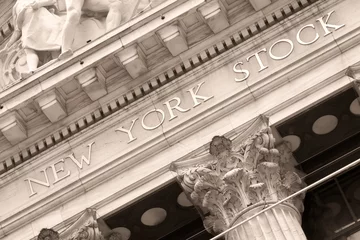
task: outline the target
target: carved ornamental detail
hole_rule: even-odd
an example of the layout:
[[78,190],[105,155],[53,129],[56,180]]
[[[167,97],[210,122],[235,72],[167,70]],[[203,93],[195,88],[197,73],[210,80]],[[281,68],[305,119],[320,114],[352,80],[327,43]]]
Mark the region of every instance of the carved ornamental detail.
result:
[[123,238],[121,234],[116,232],[114,232],[110,234],[107,238],[107,240],[123,240]]
[[59,240],[59,238],[60,240],[59,233],[51,229],[50,229],[44,228],[46,229],[42,229],[39,234],[37,240]]
[[[231,227],[236,220],[245,212],[249,209],[253,209],[259,205],[266,206],[285,198],[303,188],[304,184],[293,164],[291,149],[288,143],[284,143],[276,148],[274,145],[275,141],[270,127],[266,123],[266,126],[252,134],[244,141],[236,138],[232,141],[226,137],[220,136],[215,136],[210,143],[210,155],[173,164],[172,168],[177,172],[179,181],[182,187],[187,194],[197,206],[208,211],[209,215],[205,217],[204,222],[205,227],[210,231],[214,233],[219,233]],[[304,194],[291,200],[287,204],[293,207],[295,212],[303,213],[303,203]]]
[[129,238],[125,236],[121,233],[110,229],[103,220],[97,220],[95,211],[91,209],[87,209],[77,221],[70,226],[66,228],[64,232],[59,233],[51,229],[46,228],[42,229],[37,237],[37,240],[125,240]]
[[[0,92],[8,88],[33,74],[39,69],[50,65],[58,59],[64,59],[71,56],[74,50],[76,50],[106,33],[118,27],[153,7],[154,3],[147,0],[102,0],[96,1],[86,0],[82,1],[64,0],[16,0],[12,11],[13,21],[13,33],[6,45],[0,51]],[[158,5],[166,0],[160,0],[155,2]]]
[[98,224],[95,215],[95,211],[88,209],[84,213],[74,224],[69,227],[63,232],[59,234],[59,233],[51,229],[42,229],[38,235],[37,240],[104,240],[104,239],[98,227]]
[[98,229],[97,223],[96,220],[89,220],[85,225],[76,230],[72,233],[71,237],[67,238],[67,240],[102,240],[104,239],[100,233]]

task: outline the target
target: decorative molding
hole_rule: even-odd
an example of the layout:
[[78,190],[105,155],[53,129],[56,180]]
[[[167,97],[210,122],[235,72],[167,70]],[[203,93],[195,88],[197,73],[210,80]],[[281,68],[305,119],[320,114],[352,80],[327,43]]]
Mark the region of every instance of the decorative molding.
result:
[[38,103],[41,109],[51,122],[54,123],[66,117],[67,116],[64,97],[60,96],[62,95],[55,89],[51,91],[46,93],[41,96],[36,100]]
[[146,73],[148,70],[145,56],[140,47],[139,48],[137,44],[135,44],[116,54],[115,54],[119,59],[122,64],[128,72],[133,79],[134,79]]
[[[301,189],[304,185],[298,171],[294,168],[291,150],[287,143],[283,143],[276,148],[274,145],[275,141],[268,123],[268,118],[260,124],[257,124],[258,129],[251,128],[252,132],[251,134],[247,131],[236,138],[232,141],[226,137],[220,136],[216,136],[211,140],[209,152],[212,157],[208,156],[208,160],[200,163],[193,162],[192,166],[189,166],[189,160],[185,162],[184,168],[181,163],[174,163],[171,169],[176,171],[178,176],[177,178],[185,192],[190,196],[194,204],[209,211],[210,215],[205,218],[204,223],[207,229],[212,232],[217,233],[221,232],[229,228],[235,220],[243,214],[248,208],[257,204],[267,205],[272,202],[276,202],[287,197]],[[303,212],[303,200],[304,194],[286,202],[291,206],[294,206],[298,212]],[[240,143],[238,139],[246,139]]]
[[86,209],[82,216],[73,224],[63,232],[61,233],[60,234],[60,238],[64,240],[105,240],[100,232],[96,218],[96,214],[95,210],[90,209]]
[[[46,228],[42,229],[37,237],[37,240],[123,240],[124,236],[121,233],[110,230],[106,224],[102,219],[96,220],[96,211],[92,209],[86,209],[79,219],[77,220],[64,231],[60,234],[52,229],[48,229]],[[100,232],[100,224],[103,228],[107,228],[105,232]],[[108,235],[105,237],[102,235]]]
[[349,67],[348,68],[345,74],[349,77],[355,80],[356,80],[360,81],[360,63],[353,65]]
[[256,11],[258,11],[262,9],[271,4],[271,0],[249,0],[249,1],[255,10]]
[[99,79],[97,75],[96,68],[90,68],[75,77],[78,81],[83,89],[85,91],[92,101],[95,101],[108,93],[107,92],[104,82]]
[[[127,101],[123,98],[126,94],[132,96],[134,92],[136,96],[135,100],[140,98],[165,84],[170,80],[176,79],[191,70],[209,61],[214,57],[227,52],[225,49],[230,49],[242,43],[258,34],[260,32],[253,32],[251,36],[244,34],[249,31],[245,29],[254,29],[249,26],[242,31],[241,31],[230,37],[228,37],[217,44],[206,49],[212,57],[210,58],[206,55],[201,54],[187,60],[182,61],[182,63],[175,66],[168,71],[166,71],[147,82],[138,86],[122,96],[120,98],[110,102],[106,105],[97,109],[78,120],[65,126],[49,136],[42,136],[35,144],[31,144],[28,148],[37,150],[30,155],[31,159],[45,150],[50,148],[59,142],[52,139],[57,139],[58,134],[63,135],[63,137],[60,141],[65,140],[69,137],[79,132],[82,128],[78,129],[77,126],[82,126],[84,121],[86,122],[86,127],[91,126],[99,120],[116,112],[123,107],[131,103],[133,101]],[[271,14],[266,18],[269,24],[266,25],[267,29],[277,22],[275,19],[270,21],[273,17]],[[296,7],[296,0],[292,3],[294,10],[293,14],[301,10],[306,6]],[[6,159],[14,158],[18,158],[21,153],[10,154],[12,155],[7,154]],[[190,62],[194,62],[194,59],[201,64],[191,65]],[[176,73],[172,78],[167,72]],[[164,79],[167,81],[162,81],[160,86],[158,79]],[[100,118],[93,119],[95,118],[92,116],[100,116]],[[103,114],[99,114],[104,111],[107,112]],[[235,44],[231,39],[235,39]],[[68,131],[69,128],[72,131]]]
[[355,90],[358,94],[360,97],[360,63],[359,63],[349,67],[348,68],[345,73],[348,77],[352,78],[353,81],[352,82]]
[[221,1],[217,0],[214,0],[199,8],[198,10],[201,14],[203,17],[205,21],[214,33],[217,33],[221,31],[230,26],[229,22],[227,17],[225,8],[222,5]]
[[[34,209],[38,209],[37,208],[40,204],[38,205],[34,205],[24,208],[24,212],[23,210],[22,213],[24,215],[18,214],[16,214],[13,219],[16,219],[21,220],[18,218],[23,217],[23,219],[30,219],[38,217],[41,217],[29,214],[28,213]],[[11,231],[14,231],[15,221],[14,223],[12,222],[8,224],[7,225],[7,221],[4,225],[6,225],[7,229],[6,228],[6,233],[11,233]],[[41,208],[43,210],[48,209],[50,204],[46,201],[41,201],[45,203],[43,204]],[[21,226],[26,223],[22,223],[21,221],[17,221],[16,226],[16,227]],[[59,195],[63,193],[56,192],[56,197],[61,196]],[[234,103],[232,102],[236,101],[234,99],[234,97],[229,104],[228,102],[229,105]],[[12,178],[14,176],[8,175],[6,177],[11,176],[8,178]],[[70,199],[68,195],[67,194],[66,199]],[[204,121],[200,124],[203,126],[204,125]],[[86,136],[90,136],[87,132],[86,135]],[[207,121],[205,117],[204,118],[205,122]],[[101,204],[105,204],[103,202],[102,200]],[[198,124],[196,125],[200,127],[200,125]],[[189,127],[189,125],[186,125],[186,127]],[[222,112],[223,114],[227,112]],[[210,65],[210,63],[206,64],[209,65]],[[189,81],[187,78],[186,81]],[[53,207],[56,205],[52,205]],[[44,214],[43,212],[41,215]],[[28,217],[33,216],[30,218]],[[237,98],[240,99],[240,98],[241,97]],[[195,129],[193,128],[192,128],[193,130]],[[118,174],[118,173],[119,172],[115,173]],[[110,201],[106,202],[109,203],[109,202]]]
[[0,119],[0,129],[3,134],[8,141],[13,145],[14,145],[22,141],[27,138],[27,132],[26,127],[22,118],[17,112],[12,112],[7,115],[1,118]]
[[177,25],[171,25],[163,28],[157,32],[164,44],[168,49],[173,56],[176,56],[185,51],[189,49],[188,45],[184,31]]
[[26,58],[25,54],[24,49],[21,49],[21,41],[17,41],[5,54],[0,54],[0,92],[13,86],[18,83],[22,80],[22,74],[28,72],[28,68],[26,62]]
[[41,230],[37,238],[37,240],[60,240],[60,238],[59,233],[53,230],[54,229],[49,229],[45,228]]
[[105,239],[110,240],[123,240],[123,238],[121,234],[117,232],[114,232],[112,233]]

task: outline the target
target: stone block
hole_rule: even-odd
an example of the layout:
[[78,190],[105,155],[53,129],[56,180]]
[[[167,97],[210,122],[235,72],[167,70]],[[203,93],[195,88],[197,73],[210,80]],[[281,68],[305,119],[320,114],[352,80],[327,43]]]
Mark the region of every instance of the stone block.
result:
[[15,166],[14,162],[10,159],[6,159],[8,160],[5,160],[6,169],[9,170],[14,168]]
[[116,54],[120,61],[123,65],[132,78],[134,79],[142,75],[148,71],[146,60],[144,54],[140,48],[136,45],[132,45],[134,46],[129,47],[122,51]]
[[2,174],[6,172],[5,162],[4,164],[4,162],[0,162],[0,174]]
[[54,123],[61,119],[62,119],[67,116],[65,105],[65,101],[61,95],[55,90],[46,93],[40,97],[36,100],[44,114],[45,114],[52,123]]
[[158,31],[158,34],[165,45],[173,56],[176,56],[185,51],[189,48],[187,42],[186,37],[182,30],[179,26],[175,25],[170,25]]
[[271,4],[271,0],[249,0],[249,1],[255,10],[258,11]]
[[22,160],[19,154],[18,153],[13,156],[15,165],[17,166],[21,164],[22,162]]
[[201,14],[205,21],[213,32],[217,33],[230,26],[226,13],[226,10],[222,7],[221,2],[217,0],[215,0],[208,3],[203,6],[198,10]]
[[92,101],[95,101],[107,94],[107,91],[105,85],[99,79],[97,75],[96,70],[95,68],[91,68],[89,69],[75,77],[78,81],[83,89],[87,94]]
[[13,145],[14,145],[26,139],[27,137],[27,133],[25,125],[23,120],[20,115],[15,112],[13,112],[5,116],[0,119],[0,129],[3,134],[8,141]]

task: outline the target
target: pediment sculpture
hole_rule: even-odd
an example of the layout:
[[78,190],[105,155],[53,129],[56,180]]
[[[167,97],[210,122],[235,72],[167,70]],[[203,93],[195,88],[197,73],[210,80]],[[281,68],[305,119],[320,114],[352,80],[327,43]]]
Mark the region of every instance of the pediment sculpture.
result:
[[63,59],[72,55],[73,51],[96,39],[107,32],[116,28],[128,21],[136,15],[150,7],[150,0],[17,0],[12,10],[14,31],[8,42],[0,52],[0,91],[5,89],[28,77],[39,68],[58,58]]

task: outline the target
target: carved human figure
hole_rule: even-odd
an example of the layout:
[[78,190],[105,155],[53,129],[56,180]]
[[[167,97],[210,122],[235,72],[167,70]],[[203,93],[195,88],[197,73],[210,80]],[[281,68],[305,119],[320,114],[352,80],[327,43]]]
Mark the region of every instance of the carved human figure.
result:
[[80,21],[82,11],[96,13],[107,13],[106,20],[106,33],[120,26],[122,22],[129,21],[139,9],[143,9],[149,6],[149,0],[65,0],[67,14],[65,23],[63,28],[62,37],[61,53],[59,57],[60,59],[64,59],[72,55],[72,46],[76,30],[76,28]]
[[59,17],[54,14],[54,9],[56,0],[18,0],[13,7],[14,32],[9,41],[6,45],[5,48],[0,51],[0,55],[4,54],[21,38],[21,43],[25,53],[28,67],[30,73],[37,69],[39,62],[37,51],[53,51],[60,50],[61,30],[61,22]]
[[119,26],[121,22],[121,5],[122,5],[120,0],[65,0],[66,4],[66,8],[67,14],[66,21],[63,29],[62,46],[62,52],[59,58],[62,59],[72,55],[72,51],[71,47],[74,39],[76,27],[80,20],[82,10],[90,11],[95,12],[108,12],[106,20],[106,31],[109,31]]

